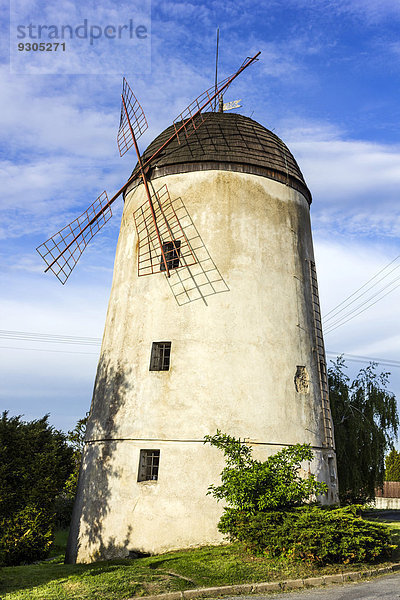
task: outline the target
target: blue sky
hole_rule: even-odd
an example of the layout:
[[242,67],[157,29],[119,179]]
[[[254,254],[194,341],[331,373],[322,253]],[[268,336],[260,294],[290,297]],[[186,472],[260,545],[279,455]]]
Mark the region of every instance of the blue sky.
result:
[[[45,275],[35,247],[86,209],[104,189],[113,194],[127,178],[136,160],[131,152],[120,159],[115,141],[119,122],[121,79],[125,75],[147,114],[149,129],[140,141],[142,149],[200,93],[214,83],[215,27],[220,26],[220,77],[233,73],[245,57],[261,50],[261,60],[245,72],[230,89],[227,100],[242,98],[241,113],[252,117],[279,135],[293,151],[314,197],[311,209],[322,309],[325,314],[400,254],[400,143],[399,132],[400,110],[400,3],[393,0],[264,0],[177,2],[88,2],[82,5],[66,2],[51,3],[20,0],[3,4],[0,76],[0,173],[3,191],[0,206],[1,297],[0,301],[1,329],[98,338],[102,337],[122,205],[114,204],[114,218],[91,243],[65,287],[50,275]],[[53,425],[67,430],[89,409],[99,347],[1,338],[0,342],[1,370],[0,407],[33,419],[49,411]],[[82,40],[79,53],[72,57],[67,53],[51,64],[52,74],[43,54],[38,62],[20,52],[16,59],[15,23],[69,21],[74,17],[79,23],[85,18],[124,24],[129,17],[148,24],[149,37],[142,47],[101,39],[88,48],[88,40]],[[400,287],[351,321],[325,335],[328,351],[400,360]],[[391,388],[400,397],[400,369],[392,367]],[[350,375],[363,363],[349,363]],[[396,270],[382,284],[395,279]]]

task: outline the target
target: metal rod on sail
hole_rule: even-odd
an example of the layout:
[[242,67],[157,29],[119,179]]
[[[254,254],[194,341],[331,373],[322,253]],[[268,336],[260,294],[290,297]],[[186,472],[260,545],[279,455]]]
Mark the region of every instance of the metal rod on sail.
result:
[[[105,212],[111,205],[127,188],[133,180],[138,176],[135,172],[127,181],[114,195],[83,229],[80,232],[45,270],[46,273],[56,262],[71,246],[83,232],[95,222],[99,216]],[[191,116],[193,120],[205,107],[211,103],[211,107],[213,101],[222,91],[228,87],[231,83],[240,73],[257,59],[261,52],[259,51],[245,64],[240,67],[237,72],[228,79],[223,86],[219,89],[200,106],[198,110]],[[148,159],[144,163],[142,162],[141,170],[144,170],[149,163],[174,139],[178,136],[181,131],[185,128],[185,122],[175,130],[175,131],[166,142],[160,146],[156,152]]]
[[138,160],[140,170],[151,212],[154,223],[157,236],[159,242],[163,260],[165,267],[167,276],[170,277],[170,274],[167,262],[163,248],[163,245],[158,227],[150,192],[146,176],[143,167],[142,159],[141,158],[135,135],[133,131],[123,96],[122,97],[122,101],[125,112],[131,132]]

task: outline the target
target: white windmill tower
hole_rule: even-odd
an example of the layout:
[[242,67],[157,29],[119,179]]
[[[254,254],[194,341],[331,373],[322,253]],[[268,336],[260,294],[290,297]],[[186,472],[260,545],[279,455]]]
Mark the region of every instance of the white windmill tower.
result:
[[65,281],[90,236],[100,227],[112,201],[123,192],[125,203],[115,261],[114,274],[66,560],[83,562],[137,553],[150,553],[222,541],[216,525],[222,510],[206,493],[209,484],[217,480],[223,465],[217,450],[203,443],[204,436],[220,429],[237,437],[250,439],[256,457],[263,459],[283,447],[297,443],[310,443],[316,457],[310,469],[330,487],[325,502],[338,500],[334,445],[309,212],[311,197],[297,163],[282,140],[249,117],[221,112],[204,113],[239,73],[256,59],[258,54],[246,61],[232,77],[202,95],[140,154],[136,140],[147,124],[141,107],[124,80],[119,147],[122,152],[135,145],[139,162],[127,183],[109,202],[105,201],[94,214],[86,213],[38,249],[52,269]]

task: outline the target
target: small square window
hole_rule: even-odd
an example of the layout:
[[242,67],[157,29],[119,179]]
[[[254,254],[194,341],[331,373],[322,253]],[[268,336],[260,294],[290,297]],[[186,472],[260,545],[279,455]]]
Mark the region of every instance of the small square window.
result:
[[149,371],[165,371],[169,370],[170,364],[171,342],[167,342],[153,342],[152,347],[150,364]]
[[160,450],[140,450],[139,468],[138,475],[138,482],[145,481],[154,481],[158,480],[158,475],[160,454]]
[[[169,270],[174,269],[179,267],[180,259],[180,250],[181,242],[182,241],[178,240],[162,243],[162,247]],[[165,263],[161,254],[160,261],[160,271],[166,271]]]

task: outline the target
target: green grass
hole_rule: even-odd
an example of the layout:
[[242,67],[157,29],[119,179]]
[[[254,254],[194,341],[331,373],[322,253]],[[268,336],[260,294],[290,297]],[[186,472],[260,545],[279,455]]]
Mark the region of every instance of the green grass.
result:
[[395,511],[391,511],[379,509],[373,509],[365,513],[364,517],[372,521],[377,521],[385,524],[389,527],[391,535],[391,540],[397,547],[393,552],[393,557],[392,557],[394,561],[400,561],[400,512],[399,510],[398,520],[396,521],[391,520]]
[[[331,565],[323,567],[285,560],[254,557],[246,553],[238,543],[224,546],[210,547],[168,553],[161,555],[133,560],[119,560],[100,562],[88,565],[63,565],[63,554],[37,564],[0,569],[0,600],[62,600],[66,599],[87,600],[120,600],[139,595],[147,595],[193,588],[261,581],[269,581],[309,577],[349,570],[367,569],[368,565]],[[400,522],[388,523],[392,532],[394,542],[400,544]],[[59,551],[65,546],[67,532],[57,532],[56,545]],[[375,513],[370,520],[383,520]]]

